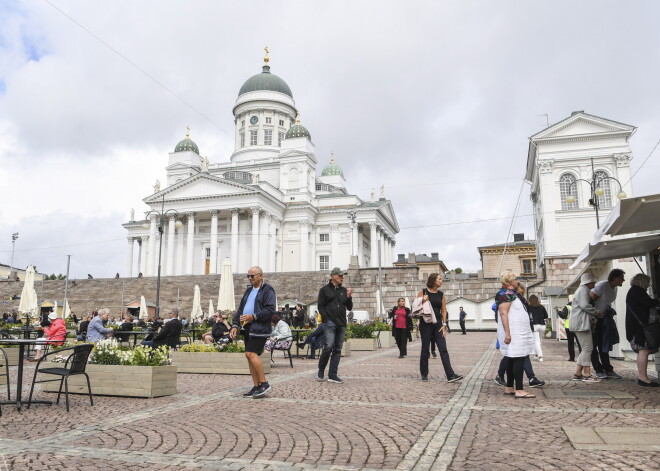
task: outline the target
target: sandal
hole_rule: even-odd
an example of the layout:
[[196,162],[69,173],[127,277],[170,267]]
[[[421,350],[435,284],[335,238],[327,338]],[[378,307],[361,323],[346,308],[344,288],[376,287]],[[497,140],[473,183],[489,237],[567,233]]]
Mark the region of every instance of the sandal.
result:
[[526,393],[523,395],[515,395],[515,393],[514,392],[514,397],[517,398],[536,398],[536,396],[532,394],[528,393]]
[[584,377],[583,375],[574,374],[572,378],[572,381],[582,381]]
[[598,383],[602,382],[602,380],[594,377],[590,375],[591,376],[583,376],[581,381],[587,383]]
[[502,394],[507,395],[515,395],[515,391],[513,392],[505,392]]

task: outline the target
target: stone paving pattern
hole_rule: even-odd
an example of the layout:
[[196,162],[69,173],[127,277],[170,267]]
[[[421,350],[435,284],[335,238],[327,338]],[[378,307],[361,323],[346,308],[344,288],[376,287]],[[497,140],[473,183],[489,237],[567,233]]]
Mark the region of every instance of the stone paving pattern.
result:
[[[446,383],[439,359],[431,359],[428,384],[419,379],[419,340],[409,345],[409,357],[399,360],[396,347],[372,352],[356,352],[341,361],[340,374],[346,382],[342,385],[315,382],[316,361],[296,359],[292,370],[279,351],[269,379],[274,388],[268,398],[261,400],[242,399],[241,395],[249,386],[249,376],[178,374],[178,395],[153,399],[119,398],[96,396],[93,409],[85,396],[71,395],[71,412],[67,414],[63,404],[50,406],[37,405],[20,413],[10,406],[3,406],[0,421],[0,470],[177,470],[181,469],[262,471],[325,470],[510,470],[601,469],[656,470],[660,461],[660,451],[574,449],[562,427],[617,427],[627,434],[636,428],[650,430],[660,424],[660,390],[640,387],[635,384],[635,363],[612,361],[624,380],[611,380],[597,385],[569,381],[575,363],[566,362],[565,343],[543,340],[545,363],[533,362],[537,376],[547,382],[546,390],[587,394],[579,397],[544,394],[541,389],[530,389],[539,397],[525,400],[503,395],[503,388],[493,382],[501,356],[494,346],[494,332],[469,332],[466,337],[453,332],[447,339],[454,369],[466,377],[461,383]],[[33,366],[27,364],[25,382],[28,386]],[[602,397],[589,397],[589,393],[609,392]],[[54,394],[38,393],[39,398],[52,398]],[[14,366],[11,381],[16,382]]]

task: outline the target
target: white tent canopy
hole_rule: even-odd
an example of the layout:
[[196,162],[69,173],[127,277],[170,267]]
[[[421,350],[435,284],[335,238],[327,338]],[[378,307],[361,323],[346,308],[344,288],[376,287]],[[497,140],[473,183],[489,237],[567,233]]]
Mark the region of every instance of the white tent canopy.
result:
[[660,230],[660,194],[655,194],[621,200],[612,210],[599,229],[594,235],[593,245],[600,242],[605,235],[615,236],[620,235]]
[[660,246],[660,234],[649,235],[622,239],[614,239],[587,245],[580,255],[576,260],[569,268],[573,269],[580,263],[584,261],[589,263],[592,262],[642,256],[647,254]]

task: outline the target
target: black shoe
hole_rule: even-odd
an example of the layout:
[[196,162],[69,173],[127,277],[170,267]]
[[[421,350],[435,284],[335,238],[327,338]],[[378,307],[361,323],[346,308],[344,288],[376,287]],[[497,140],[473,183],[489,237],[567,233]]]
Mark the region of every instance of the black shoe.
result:
[[649,383],[643,381],[640,379],[638,379],[637,384],[644,387],[659,387],[660,385],[657,383],[652,381],[648,382]]
[[463,376],[461,375],[455,374],[451,376],[446,380],[450,383],[459,381],[463,379]]
[[427,376],[422,376],[421,379],[424,382],[428,382],[429,380]]
[[506,382],[503,379],[503,378],[498,375],[497,375],[494,380],[495,383],[501,386],[506,386]]
[[404,357],[404,355],[399,355],[399,359],[405,358]]
[[437,353],[435,351],[431,352],[431,353],[433,357],[433,358],[437,358]]
[[569,358],[568,361],[570,362],[574,362],[577,361],[573,358]]
[[243,397],[246,398],[252,398],[254,394],[258,388],[258,386],[253,386],[253,388],[249,391],[243,394]]
[[271,390],[271,387],[268,382],[264,382],[266,383],[261,383],[255,392],[253,393],[252,398],[255,399],[263,397]]
[[337,376],[329,376],[328,378],[328,382],[333,383],[342,384],[345,382]]
[[304,349],[306,346],[306,344],[302,343],[297,343],[297,347],[300,349]]
[[317,358],[313,356],[309,356],[307,357],[303,357],[310,360],[314,360]]
[[319,371],[316,378],[317,381],[321,382],[325,381],[325,377],[324,376],[323,371]]
[[532,388],[536,388],[541,387],[546,384],[545,383],[544,381],[539,380],[535,377],[533,377],[533,378],[529,380],[529,387]]

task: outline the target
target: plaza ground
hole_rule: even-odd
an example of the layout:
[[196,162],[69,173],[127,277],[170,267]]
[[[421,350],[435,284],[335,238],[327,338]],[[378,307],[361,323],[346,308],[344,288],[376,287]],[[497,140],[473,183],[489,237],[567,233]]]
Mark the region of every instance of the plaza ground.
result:
[[[399,360],[396,347],[370,352],[355,352],[341,361],[340,374],[345,384],[316,383],[316,361],[296,359],[292,370],[279,351],[269,379],[274,389],[266,400],[242,399],[241,394],[251,386],[249,376],[178,374],[178,395],[154,399],[139,399],[96,396],[93,409],[85,396],[72,396],[71,413],[66,413],[64,404],[49,406],[39,405],[19,413],[12,406],[3,406],[0,421],[0,471],[37,470],[178,470],[182,469],[262,471],[311,470],[497,470],[614,469],[657,470],[660,462],[660,388],[643,388],[636,385],[636,367],[634,362],[613,361],[614,367],[624,378],[593,385],[569,381],[575,364],[567,361],[566,344],[551,340],[543,340],[545,362],[533,362],[538,377],[546,381],[544,389],[531,389],[537,399],[517,399],[503,395],[504,389],[493,382],[501,356],[495,348],[493,332],[470,332],[464,336],[454,332],[447,340],[454,369],[466,377],[461,383],[446,383],[439,358],[431,360],[429,382],[419,381],[419,340],[409,345],[409,357]],[[26,386],[34,368],[26,366]],[[39,397],[48,398],[54,395],[40,392]]]

